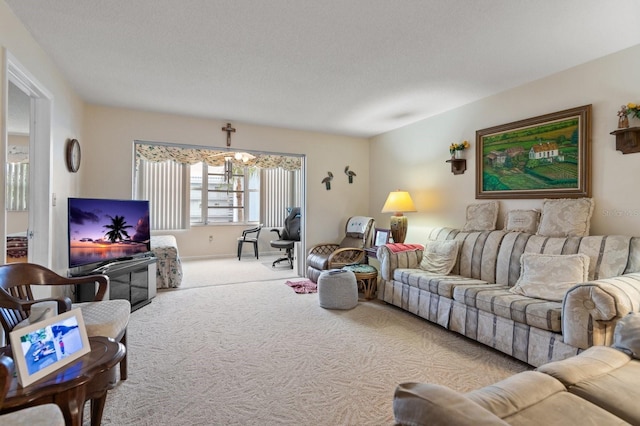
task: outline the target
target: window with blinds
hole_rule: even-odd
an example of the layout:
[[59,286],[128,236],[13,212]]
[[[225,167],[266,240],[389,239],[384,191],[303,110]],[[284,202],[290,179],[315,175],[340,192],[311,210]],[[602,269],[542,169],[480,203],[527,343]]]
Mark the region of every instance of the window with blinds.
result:
[[301,206],[302,177],[300,156],[292,156],[268,154],[246,154],[247,161],[241,156],[204,148],[155,143],[136,142],[136,161],[134,198],[149,200],[151,225],[153,230],[171,230],[186,229],[192,225],[208,225],[238,223],[262,223],[267,227],[281,227],[289,207]]
[[169,230],[186,229],[189,224],[186,200],[188,196],[188,177],[189,169],[187,165],[177,163],[173,161],[153,162],[141,159],[138,164],[135,187],[135,199],[149,200],[151,229],[156,230]]

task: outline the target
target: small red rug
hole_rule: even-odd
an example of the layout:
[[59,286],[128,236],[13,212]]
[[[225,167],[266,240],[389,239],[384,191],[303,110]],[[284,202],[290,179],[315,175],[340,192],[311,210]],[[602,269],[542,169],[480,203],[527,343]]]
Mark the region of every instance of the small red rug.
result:
[[290,286],[295,292],[299,294],[303,294],[316,293],[317,291],[317,284],[312,282],[311,280],[305,280],[296,282],[290,281],[286,281],[286,285]]

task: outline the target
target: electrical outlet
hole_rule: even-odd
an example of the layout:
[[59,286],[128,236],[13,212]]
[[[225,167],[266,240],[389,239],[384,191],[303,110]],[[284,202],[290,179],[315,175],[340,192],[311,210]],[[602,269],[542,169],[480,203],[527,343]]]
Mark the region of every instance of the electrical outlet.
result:
[[210,243],[213,242],[213,237],[211,234],[209,237],[209,241]]

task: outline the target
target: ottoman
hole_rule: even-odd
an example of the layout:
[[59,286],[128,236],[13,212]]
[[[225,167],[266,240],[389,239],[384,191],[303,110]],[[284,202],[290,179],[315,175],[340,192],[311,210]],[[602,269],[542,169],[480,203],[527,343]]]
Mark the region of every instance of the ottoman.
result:
[[321,307],[329,309],[350,309],[356,306],[358,302],[358,291],[356,278],[354,273],[350,271],[334,269],[334,270],[323,271],[320,275],[318,281],[318,287],[319,303]]

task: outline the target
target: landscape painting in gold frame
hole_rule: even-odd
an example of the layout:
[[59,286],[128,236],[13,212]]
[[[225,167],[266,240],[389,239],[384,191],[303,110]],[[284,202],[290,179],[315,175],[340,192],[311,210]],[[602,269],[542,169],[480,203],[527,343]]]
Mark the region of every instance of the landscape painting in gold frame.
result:
[[557,198],[591,197],[591,105],[578,107],[476,131],[476,199]]

